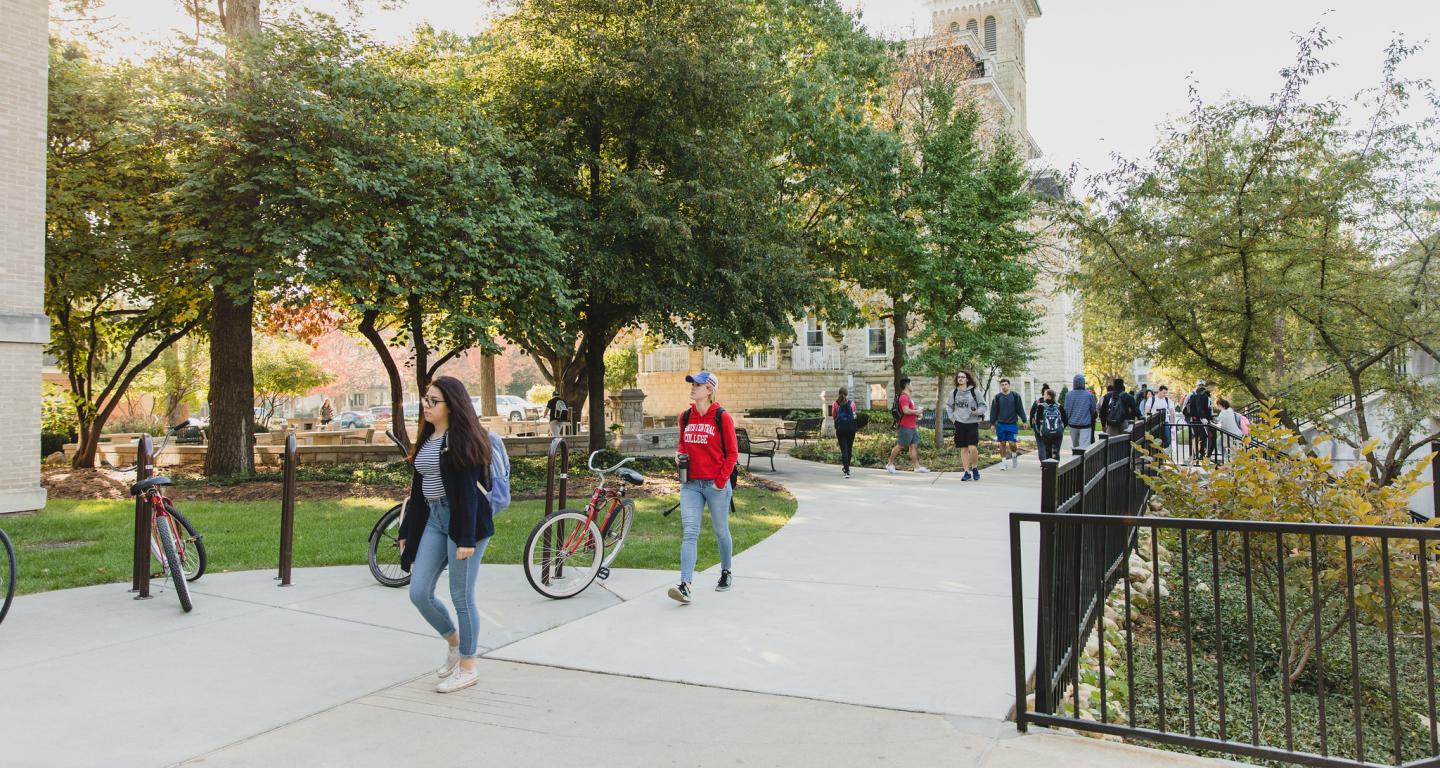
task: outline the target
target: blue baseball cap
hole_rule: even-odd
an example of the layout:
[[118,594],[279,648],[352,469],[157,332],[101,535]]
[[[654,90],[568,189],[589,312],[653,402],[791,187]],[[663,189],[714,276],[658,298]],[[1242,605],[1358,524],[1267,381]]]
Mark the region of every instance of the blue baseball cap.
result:
[[709,385],[717,390],[719,385],[718,379],[714,374],[708,371],[700,371],[700,372],[686,376],[684,381],[695,384]]

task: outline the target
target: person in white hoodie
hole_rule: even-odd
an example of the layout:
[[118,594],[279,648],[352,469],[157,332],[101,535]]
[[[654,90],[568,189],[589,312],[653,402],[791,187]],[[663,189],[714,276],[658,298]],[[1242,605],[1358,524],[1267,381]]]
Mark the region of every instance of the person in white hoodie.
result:
[[1233,447],[1241,443],[1242,432],[1241,415],[1233,409],[1228,399],[1222,397],[1217,399],[1217,404],[1221,409],[1216,419],[1216,424],[1218,431],[1214,436],[1217,446],[1215,450],[1221,462],[1228,461],[1230,452]]

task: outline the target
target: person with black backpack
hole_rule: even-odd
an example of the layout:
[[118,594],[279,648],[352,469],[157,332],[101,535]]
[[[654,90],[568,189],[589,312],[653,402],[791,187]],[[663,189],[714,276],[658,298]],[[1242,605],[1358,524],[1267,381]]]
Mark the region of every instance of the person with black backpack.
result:
[[1106,435],[1115,436],[1126,434],[1130,421],[1138,418],[1139,414],[1134,397],[1126,388],[1123,379],[1117,377],[1113,381],[1101,403],[1099,411],[1103,417]]
[[831,413],[842,462],[842,474],[845,479],[849,479],[854,440],[858,429],[858,423],[855,402],[848,397],[847,387],[839,387],[836,399],[831,405]]
[[738,446],[733,418],[714,401],[719,379],[710,371],[701,371],[685,378],[690,385],[691,408],[680,415],[681,432],[677,451],[686,468],[680,491],[680,509],[682,528],[680,584],[668,590],[669,597],[685,605],[692,601],[691,584],[698,553],[698,541],[704,508],[708,506],[712,527],[716,537],[722,571],[715,589],[722,592],[731,589],[732,539],[728,524],[738,457]]
[[1065,425],[1063,411],[1057,401],[1055,391],[1045,387],[1041,397],[1031,409],[1030,419],[1035,431],[1037,440],[1037,452],[1040,461],[1059,459]]
[[1196,390],[1187,397],[1182,408],[1182,413],[1188,424],[1191,435],[1192,461],[1197,464],[1207,456],[1214,443],[1210,435],[1210,421],[1213,416],[1210,393],[1205,380],[1200,380],[1197,384]]
[[567,403],[562,399],[557,390],[547,402],[545,410],[550,429],[551,437],[557,437],[564,434],[569,415]]

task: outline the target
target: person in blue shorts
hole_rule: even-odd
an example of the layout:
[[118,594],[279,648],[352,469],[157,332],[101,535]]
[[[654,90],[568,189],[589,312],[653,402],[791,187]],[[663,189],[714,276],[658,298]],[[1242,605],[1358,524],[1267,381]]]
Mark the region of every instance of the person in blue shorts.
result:
[[990,413],[995,427],[996,439],[1000,446],[1001,458],[1000,469],[1005,470],[1018,466],[1018,437],[1020,425],[1026,423],[1026,414],[1023,402],[1019,394],[1011,390],[1011,382],[1003,377],[1000,381],[1001,392],[993,398]]

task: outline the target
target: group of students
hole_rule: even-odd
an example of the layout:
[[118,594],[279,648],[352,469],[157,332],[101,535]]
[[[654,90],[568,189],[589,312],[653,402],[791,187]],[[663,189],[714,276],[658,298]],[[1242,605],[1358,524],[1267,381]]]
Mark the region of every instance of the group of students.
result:
[[[409,598],[423,617],[447,643],[445,661],[437,670],[437,692],[450,693],[476,684],[479,625],[476,586],[481,560],[495,530],[494,519],[510,502],[510,465],[502,438],[484,428],[462,381],[444,375],[432,382],[425,395],[422,427],[407,458],[413,469],[409,498],[398,533],[401,567],[411,574]],[[734,421],[714,400],[719,378],[707,371],[687,376],[692,404],[681,420],[684,425],[677,452],[687,458],[688,478],[679,491],[682,530],[680,583],[669,590],[669,596],[681,603],[690,603],[702,511],[708,506],[719,549],[722,570],[715,590],[724,592],[731,588],[732,541],[728,519],[738,452]],[[454,616],[434,594],[441,575],[446,571]]]
[[1070,430],[1072,447],[1082,449],[1092,445],[1097,424],[1108,436],[1124,435],[1136,420],[1148,421],[1158,413],[1160,417],[1151,432],[1165,450],[1171,447],[1175,430],[1183,424],[1189,427],[1192,458],[1197,461],[1225,449],[1217,442],[1217,433],[1243,437],[1249,433],[1249,420],[1234,409],[1225,397],[1214,398],[1205,379],[1198,382],[1195,390],[1176,401],[1164,385],[1153,390],[1143,385],[1136,393],[1128,390],[1122,378],[1115,378],[1099,400],[1088,388],[1083,374],[1077,374],[1062,405],[1056,402],[1056,393],[1047,385],[1042,385],[1042,394],[1032,409],[1032,423],[1036,428],[1038,452],[1041,460],[1058,458],[1063,431]]

